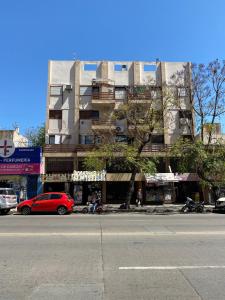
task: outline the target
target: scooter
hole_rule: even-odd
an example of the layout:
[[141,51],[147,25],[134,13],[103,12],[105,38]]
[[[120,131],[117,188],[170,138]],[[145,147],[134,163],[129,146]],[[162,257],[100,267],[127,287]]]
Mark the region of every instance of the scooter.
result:
[[189,197],[185,198],[187,199],[184,206],[181,209],[181,211],[182,213],[193,212],[201,213],[204,212],[204,201],[200,202],[196,202],[194,201]]

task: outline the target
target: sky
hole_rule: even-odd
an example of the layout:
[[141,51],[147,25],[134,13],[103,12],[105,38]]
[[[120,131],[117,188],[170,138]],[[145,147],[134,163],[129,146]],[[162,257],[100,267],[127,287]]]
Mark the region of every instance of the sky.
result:
[[45,122],[48,66],[48,60],[132,60],[153,61],[157,59],[164,61],[189,61],[197,63],[206,63],[215,59],[224,59],[225,51],[225,0],[154,0],[65,0],[61,1],[57,0],[1,0],[0,5],[0,84],[1,88],[0,101],[0,129],[13,129],[17,124],[20,128],[21,133],[25,133],[27,129],[39,126]]

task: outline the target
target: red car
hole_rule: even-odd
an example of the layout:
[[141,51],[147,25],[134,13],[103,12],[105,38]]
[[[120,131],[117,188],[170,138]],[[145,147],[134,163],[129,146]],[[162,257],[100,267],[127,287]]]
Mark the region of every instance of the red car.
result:
[[56,212],[60,215],[63,215],[69,212],[73,212],[74,200],[69,194],[61,192],[47,192],[49,193],[45,193],[38,195],[32,199],[26,200],[20,203],[17,207],[17,211],[23,214],[24,215],[28,215],[33,212]]

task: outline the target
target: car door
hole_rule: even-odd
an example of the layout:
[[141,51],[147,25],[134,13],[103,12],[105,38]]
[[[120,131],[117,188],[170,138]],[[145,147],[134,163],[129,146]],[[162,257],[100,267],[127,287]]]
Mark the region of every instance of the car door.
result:
[[48,208],[50,199],[50,195],[48,194],[42,194],[38,196],[33,200],[32,207],[32,212],[43,212],[48,211]]
[[50,208],[52,212],[57,210],[57,209],[61,203],[63,201],[61,200],[63,196],[61,195],[63,194],[59,194],[55,193],[50,195],[49,208]]

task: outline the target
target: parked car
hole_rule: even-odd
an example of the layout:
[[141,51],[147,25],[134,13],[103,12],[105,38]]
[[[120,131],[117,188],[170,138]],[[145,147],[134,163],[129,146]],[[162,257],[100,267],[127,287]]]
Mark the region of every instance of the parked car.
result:
[[74,201],[72,197],[69,194],[61,192],[47,192],[49,193],[44,193],[36,196],[36,197],[24,201],[20,203],[17,207],[17,211],[24,215],[28,215],[34,212],[56,212],[60,215],[63,215],[67,213],[71,213],[73,211]]
[[7,214],[10,210],[11,209],[16,207],[17,205],[17,196],[13,189],[11,188],[0,188],[0,214]]
[[220,197],[220,198],[216,200],[214,211],[215,212],[225,212],[225,197]]

